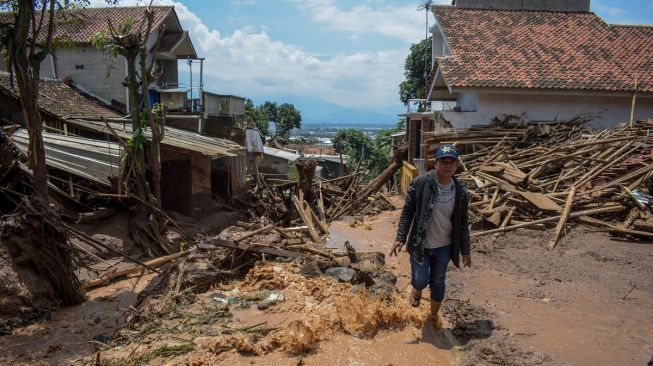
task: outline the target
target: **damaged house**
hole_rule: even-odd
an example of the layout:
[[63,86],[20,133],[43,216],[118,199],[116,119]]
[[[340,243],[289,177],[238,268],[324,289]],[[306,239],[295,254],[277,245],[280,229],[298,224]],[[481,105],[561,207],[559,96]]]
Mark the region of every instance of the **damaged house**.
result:
[[638,93],[633,113],[635,120],[653,116],[653,26],[617,25],[608,24],[590,10],[590,0],[545,1],[541,0],[455,0],[452,6],[433,6],[432,10],[436,23],[432,28],[432,69],[427,100],[443,103],[438,115],[456,128],[464,128],[479,124],[488,124],[494,119],[516,118],[525,121],[543,121],[568,120],[580,115],[586,116],[594,127],[608,128],[625,121],[630,121],[633,95]]
[[[125,57],[119,56],[114,59],[107,50],[98,49],[91,43],[95,34],[109,34],[108,20],[115,26],[134,19],[141,19],[145,7],[140,7],[120,7],[84,8],[68,11],[65,18],[56,24],[54,38],[66,40],[68,46],[55,50],[55,57],[48,55],[41,65],[40,77],[65,80],[124,113],[129,113],[129,94],[126,87],[122,84],[126,76],[127,70]],[[150,86],[150,93],[153,101],[182,108],[187,104],[187,95],[191,87],[180,85],[178,74],[178,60],[198,60],[197,55],[187,31],[183,29],[174,8],[170,6],[154,6],[155,18],[150,36],[147,41],[148,52],[147,63],[156,62],[160,75],[158,80]],[[8,13],[0,13],[0,20],[8,22],[12,20]],[[5,62],[0,59],[0,71],[8,71]],[[154,46],[160,35],[160,43],[153,60]]]
[[594,128],[609,128],[631,120],[631,109],[634,120],[653,117],[653,26],[610,25],[590,10],[590,0],[545,1],[541,0],[455,0],[451,6],[439,5],[431,8],[436,23],[432,28],[432,69],[427,83],[427,100],[432,107],[424,111],[415,111],[410,105],[405,116],[408,120],[407,135],[410,162],[422,158],[420,150],[424,133],[439,127],[467,128],[502,121],[529,123],[549,121],[567,121],[579,117],[589,121]]
[[[42,80],[40,84],[39,109],[44,120],[44,140],[50,181],[56,189],[74,199],[89,193],[117,193],[117,181],[120,175],[120,162],[124,151],[106,125],[110,125],[120,139],[129,139],[132,134],[130,120],[123,119],[121,114],[103,105],[99,101],[80,92],[69,85],[57,80]],[[210,206],[213,197],[221,197],[228,200],[245,189],[245,152],[243,147],[229,140],[208,137],[166,126],[165,137],[161,143],[162,175],[161,183],[163,208],[194,216]],[[4,125],[24,125],[16,86],[10,84],[8,73],[0,72],[0,119]],[[19,128],[12,133],[11,139],[20,150],[26,153],[28,140],[26,131]],[[149,140],[152,136],[146,131],[146,136]]]

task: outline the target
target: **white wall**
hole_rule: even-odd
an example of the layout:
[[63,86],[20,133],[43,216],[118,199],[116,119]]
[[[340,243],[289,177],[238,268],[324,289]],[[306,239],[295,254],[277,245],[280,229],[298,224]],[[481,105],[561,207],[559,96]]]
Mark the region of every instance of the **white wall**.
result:
[[[90,47],[88,48],[79,48],[58,50],[56,60],[57,77],[62,80],[69,76],[72,78],[74,83],[82,86],[91,92],[108,101],[114,99],[123,103],[127,103],[126,98],[126,89],[122,84],[126,74],[126,60],[120,55],[113,61],[111,56],[106,52]],[[42,69],[50,69],[49,64],[43,64]],[[83,65],[83,69],[77,69],[75,65]],[[113,68],[109,71],[112,64]],[[45,62],[49,62],[46,58]]]
[[[502,118],[506,115],[515,115],[527,121],[541,121],[568,120],[581,114],[588,114],[592,116],[591,126],[597,128],[610,128],[619,123],[629,121],[632,97],[589,96],[526,94],[506,94],[478,93],[477,112],[465,112],[443,111],[441,116],[457,128],[468,128],[474,125],[489,124],[494,117]],[[638,95],[634,116],[635,120],[640,119],[653,118],[653,96],[645,97]]]

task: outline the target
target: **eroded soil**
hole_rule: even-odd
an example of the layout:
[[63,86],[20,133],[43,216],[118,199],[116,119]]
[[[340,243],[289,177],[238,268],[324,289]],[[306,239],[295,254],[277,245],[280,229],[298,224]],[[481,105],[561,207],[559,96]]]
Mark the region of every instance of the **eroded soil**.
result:
[[[644,365],[653,353],[653,250],[652,245],[611,239],[608,235],[576,227],[563,239],[554,251],[544,250],[552,232],[521,230],[498,237],[484,237],[473,241],[473,267],[461,270],[451,267],[447,282],[447,298],[443,307],[445,330],[436,331],[427,320],[428,304],[424,300],[418,309],[410,308],[405,300],[410,287],[408,255],[386,258],[387,266],[397,274],[399,293],[393,302],[380,302],[352,292],[350,286],[325,277],[306,279],[298,273],[299,266],[293,263],[269,262],[257,264],[246,278],[217,284],[207,292],[193,297],[175,309],[177,313],[157,322],[157,329],[142,332],[137,326],[117,333],[137,295],[154,275],[138,276],[89,292],[88,303],[52,313],[51,319],[14,330],[12,335],[0,337],[0,364],[204,364],[319,365],[338,364],[361,365],[471,364],[492,365]],[[348,240],[358,251],[388,251],[393,239],[400,210],[393,210],[365,220],[348,218],[333,224],[327,246],[340,250]],[[217,293],[244,294],[260,291],[263,287],[283,292],[285,300],[268,308],[230,306],[228,314],[214,309]],[[112,337],[116,337],[110,347],[102,346]]]

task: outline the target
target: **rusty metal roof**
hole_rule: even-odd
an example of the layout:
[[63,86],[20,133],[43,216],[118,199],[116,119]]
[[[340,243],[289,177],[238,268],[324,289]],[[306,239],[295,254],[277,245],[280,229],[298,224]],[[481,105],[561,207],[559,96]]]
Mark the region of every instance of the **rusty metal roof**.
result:
[[[235,157],[244,152],[244,148],[236,143],[229,140],[200,135],[196,133],[170,127],[165,127],[165,136],[161,144],[167,147],[199,153],[203,155],[214,157],[227,156]],[[70,119],[67,122],[81,129],[113,135],[107,126],[107,122],[120,138],[127,139],[131,138],[132,134],[131,120],[124,120],[124,122],[117,122],[113,120],[109,122],[77,119]],[[152,138],[151,132],[148,128],[145,132],[146,137],[150,142]]]
[[[111,187],[110,177],[119,176],[120,160],[122,149],[118,144],[106,141],[95,140],[74,136],[68,136],[43,132],[44,145],[47,165],[75,175]],[[29,143],[29,137],[26,129],[19,129],[9,137],[23,153],[27,154]]]

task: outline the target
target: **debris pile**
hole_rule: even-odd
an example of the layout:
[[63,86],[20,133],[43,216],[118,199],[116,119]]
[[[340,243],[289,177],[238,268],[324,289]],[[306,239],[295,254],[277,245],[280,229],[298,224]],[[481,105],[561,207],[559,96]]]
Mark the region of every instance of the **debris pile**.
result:
[[[169,357],[178,356],[172,363],[190,363],[197,358],[210,359],[214,364],[221,354],[235,351],[247,355],[264,355],[278,350],[293,356],[315,349],[316,344],[341,332],[363,338],[374,337],[380,329],[400,329],[408,325],[422,326],[425,319],[424,309],[412,308],[395,292],[383,299],[362,286],[356,287],[342,281],[335,281],[327,276],[304,276],[301,264],[294,261],[286,263],[275,261],[259,262],[250,269],[242,281],[233,281],[234,277],[224,272],[209,289],[198,291],[193,287],[179,287],[176,277],[182,278],[180,268],[191,263],[203,262],[209,255],[215,264],[214,253],[199,251],[175,268],[174,272],[162,274],[139,297],[139,302],[128,312],[127,321],[102,353],[102,357],[119,361],[125,357],[153,357],[163,352]],[[246,318],[253,308],[270,315],[266,322],[247,322]],[[377,262],[383,254],[350,253],[360,260],[359,264]],[[168,356],[169,347],[173,347],[177,352]],[[289,314],[301,314],[300,320]],[[275,316],[285,311],[291,312],[282,316]],[[379,263],[377,270],[383,270]]]
[[[248,205],[251,217],[262,217],[278,226],[274,229],[279,231],[280,227],[289,230],[306,230],[307,238],[315,242],[320,242],[327,235],[329,224],[345,215],[351,214],[360,215],[372,215],[396,207],[380,191],[383,186],[401,167],[406,155],[406,149],[399,149],[386,169],[367,184],[362,184],[368,173],[368,167],[363,167],[360,163],[353,167],[348,175],[326,180],[312,178],[316,162],[307,158],[298,159],[299,180],[272,185],[268,184],[265,179],[257,179],[258,184],[250,191],[253,204]],[[291,236],[287,239],[298,239]]]
[[592,226],[616,234],[639,238],[653,238],[653,221],[649,204],[653,171],[651,151],[653,136],[649,136],[653,125],[653,120],[637,122],[633,127],[623,126],[614,129],[594,132],[584,127],[582,119],[566,123],[551,123],[535,125],[505,125],[471,129],[462,132],[446,130],[428,134],[425,144],[426,151],[435,150],[442,143],[453,143],[461,150],[462,172],[459,177],[468,185],[470,199],[470,222],[475,230],[471,236],[488,235],[525,227],[534,228],[557,224],[555,235],[547,246],[553,248],[561,236],[567,221],[573,221]]

